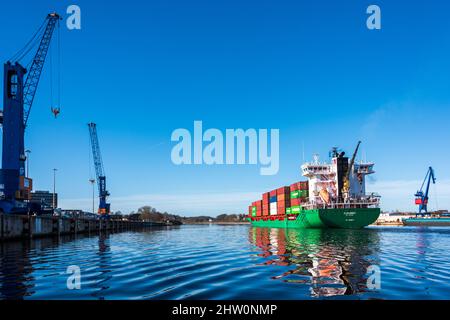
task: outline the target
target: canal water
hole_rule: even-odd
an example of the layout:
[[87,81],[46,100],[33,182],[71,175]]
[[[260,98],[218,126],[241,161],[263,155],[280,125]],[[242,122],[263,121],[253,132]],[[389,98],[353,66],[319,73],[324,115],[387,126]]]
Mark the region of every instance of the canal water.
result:
[[[9,242],[0,244],[0,299],[331,299],[450,299],[450,229],[439,228],[387,227],[374,227],[358,230],[304,229],[306,230],[258,228],[242,225],[225,226],[213,225],[197,225],[147,231],[34,240],[22,242]],[[69,266],[79,268],[81,289],[68,290],[68,278],[77,274],[67,273]],[[69,281],[69,286],[77,283],[73,276]]]

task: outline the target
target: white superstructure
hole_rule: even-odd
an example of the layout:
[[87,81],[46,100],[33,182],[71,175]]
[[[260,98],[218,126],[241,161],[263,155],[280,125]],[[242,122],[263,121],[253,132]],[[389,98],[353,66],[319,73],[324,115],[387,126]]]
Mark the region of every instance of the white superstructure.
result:
[[[379,196],[375,194],[366,195],[365,180],[366,176],[375,173],[373,169],[375,163],[369,162],[355,162],[348,172],[351,161],[341,153],[337,153],[335,149],[330,163],[324,163],[319,161],[318,155],[314,155],[314,160],[301,166],[302,175],[308,179],[309,183],[309,203],[308,207],[312,208],[321,207],[347,207],[351,206],[360,207],[379,206]],[[348,192],[344,191],[345,181],[348,173]]]

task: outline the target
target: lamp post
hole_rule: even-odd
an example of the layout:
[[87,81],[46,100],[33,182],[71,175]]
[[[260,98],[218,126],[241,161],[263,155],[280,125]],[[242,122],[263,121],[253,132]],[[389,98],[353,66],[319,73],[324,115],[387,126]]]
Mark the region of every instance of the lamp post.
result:
[[52,205],[54,211],[56,208],[56,173],[57,169],[55,167],[53,170],[53,190]]
[[30,150],[26,150],[25,153],[27,154],[26,159],[26,176],[28,179],[30,175],[29,174],[29,167],[30,155],[31,151]]
[[95,200],[95,179],[91,178],[89,181],[92,185],[92,213],[95,214],[95,202],[94,204]]

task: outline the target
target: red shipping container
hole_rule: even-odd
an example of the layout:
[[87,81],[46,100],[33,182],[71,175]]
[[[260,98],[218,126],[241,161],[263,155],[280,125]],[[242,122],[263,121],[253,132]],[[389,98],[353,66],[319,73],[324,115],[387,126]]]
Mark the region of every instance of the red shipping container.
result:
[[270,198],[271,197],[277,196],[277,190],[274,190],[270,191],[269,196],[270,194]]
[[289,187],[280,187],[282,188],[278,188],[277,191],[277,195],[286,194],[290,192],[289,189]]
[[421,201],[423,200],[419,198],[415,200],[415,204],[417,205],[421,205],[422,204],[426,205],[428,204],[428,200]]
[[270,193],[263,193],[262,197],[263,201],[266,200],[268,201],[270,197]]
[[291,199],[290,203],[292,207],[293,206],[296,206],[300,205],[301,201],[300,203],[300,198],[296,198],[298,199]]
[[270,214],[270,213],[269,209],[263,209],[262,214],[263,212],[263,216],[269,216]]
[[299,190],[307,190],[309,189],[309,185],[308,181],[300,181],[302,182],[298,182],[298,186]]
[[291,192],[294,191],[298,190],[298,183],[293,183],[295,184],[290,185],[290,190]]
[[252,214],[252,206],[250,206],[248,207],[249,211],[249,215],[251,216]]
[[257,210],[256,212],[256,216],[259,217],[262,215],[262,211],[261,210]]

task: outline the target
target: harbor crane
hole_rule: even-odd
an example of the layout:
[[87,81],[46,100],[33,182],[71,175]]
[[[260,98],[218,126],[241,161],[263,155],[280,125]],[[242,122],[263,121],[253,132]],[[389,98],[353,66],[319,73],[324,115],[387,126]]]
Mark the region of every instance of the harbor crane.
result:
[[[429,166],[429,168],[422,184],[420,190],[416,192],[415,197],[415,204],[419,206],[419,210],[417,215],[422,214],[420,215],[424,216],[424,214],[428,214],[428,209],[429,189],[432,181],[434,185],[436,181],[436,180],[433,168]],[[425,186],[425,191],[424,189]]]
[[89,128],[90,138],[96,175],[99,194],[99,204],[98,213],[103,217],[108,217],[110,213],[110,205],[107,201],[107,197],[110,195],[106,188],[106,177],[104,171],[101,153],[100,154],[100,149],[97,132],[95,123],[89,123],[88,126]]
[[[37,208],[29,202],[31,197],[32,181],[25,173],[25,164],[26,158],[24,136],[33,103],[49,49],[54,29],[59,25],[60,16],[56,13],[47,14],[46,19],[30,41],[9,61],[4,64],[3,110],[0,114],[0,123],[3,127],[2,164],[0,171],[0,213],[11,213],[24,214],[31,211],[40,212],[42,208]],[[28,68],[23,67],[20,62],[38,43],[37,50]]]

